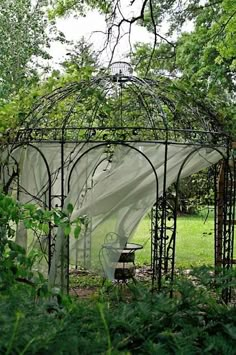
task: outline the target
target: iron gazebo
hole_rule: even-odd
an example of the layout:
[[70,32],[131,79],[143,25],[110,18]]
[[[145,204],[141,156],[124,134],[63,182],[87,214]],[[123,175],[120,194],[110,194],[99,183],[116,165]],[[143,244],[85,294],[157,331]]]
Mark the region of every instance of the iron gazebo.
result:
[[[58,284],[68,289],[69,277],[69,265],[82,263],[85,267],[92,268],[104,243],[105,231],[117,233],[120,249],[129,241],[142,217],[152,209],[151,238],[151,261],[153,286],[161,290],[163,277],[169,277],[173,281],[174,273],[177,213],[180,179],[206,168],[213,167],[215,179],[215,264],[225,270],[233,266],[234,208],[235,199],[234,166],[232,158],[232,143],[229,135],[225,133],[213,108],[189,93],[182,90],[171,81],[162,77],[157,80],[143,79],[133,76],[131,65],[121,62],[112,64],[107,74],[93,76],[90,80],[71,83],[57,89],[38,100],[32,110],[25,118],[20,128],[9,135],[7,154],[4,162],[2,178],[6,186],[13,173],[17,171],[17,196],[20,201],[37,203],[46,209],[63,208],[70,202],[74,208],[74,215],[86,215],[87,222],[78,241],[69,240],[56,228],[50,228],[48,236],[44,236],[48,258],[48,271],[52,284]],[[168,189],[174,182],[175,192],[170,203]],[[228,287],[224,293],[224,298],[227,302],[231,296],[231,291]],[[114,271],[108,266],[106,272],[110,278]],[[18,231],[18,239],[23,238],[26,232]]]

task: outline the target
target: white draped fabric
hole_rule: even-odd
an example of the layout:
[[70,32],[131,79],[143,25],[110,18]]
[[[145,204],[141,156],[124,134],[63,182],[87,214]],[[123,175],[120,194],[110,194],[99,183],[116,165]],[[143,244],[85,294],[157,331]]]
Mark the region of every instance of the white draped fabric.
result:
[[[18,162],[20,171],[20,198],[22,202],[35,202],[48,205],[49,182],[51,178],[51,196],[61,195],[62,184],[66,196],[65,205],[72,203],[74,207],[72,219],[82,215],[87,215],[91,222],[92,243],[91,247],[93,260],[98,259],[100,251],[105,239],[105,235],[109,232],[115,232],[125,240],[130,239],[140,221],[146,213],[153,206],[157,196],[162,196],[164,185],[164,165],[166,156],[166,190],[176,179],[183,164],[181,178],[191,175],[218,162],[224,153],[224,149],[202,148],[193,145],[169,144],[165,153],[166,145],[161,143],[134,143],[127,145],[118,144],[113,146],[112,162],[107,162],[107,145],[92,143],[79,144],[67,143],[63,145],[64,153],[62,161],[62,146],[58,143],[35,143],[34,146],[19,147],[12,152],[12,157]],[[62,243],[63,236],[61,232],[57,234],[56,249],[53,264],[51,268],[51,277],[52,283],[56,283],[58,266],[60,257],[57,251],[62,249]],[[71,264],[73,261],[73,251],[78,244],[71,235],[70,247],[71,251]],[[58,201],[55,197],[52,201],[54,206]],[[157,187],[156,176],[159,182]]]

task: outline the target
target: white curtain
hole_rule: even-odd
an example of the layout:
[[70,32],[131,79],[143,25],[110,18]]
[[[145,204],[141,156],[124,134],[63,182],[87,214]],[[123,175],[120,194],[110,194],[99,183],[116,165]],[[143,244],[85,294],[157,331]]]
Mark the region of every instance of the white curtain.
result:
[[[64,158],[63,162],[64,176],[63,184],[66,196],[65,205],[72,203],[74,207],[72,219],[82,215],[87,215],[91,222],[92,243],[91,250],[93,260],[92,265],[96,264],[95,260],[99,260],[100,252],[108,232],[113,232],[121,236],[124,242],[130,239],[140,221],[156,200],[156,195],[161,196],[163,192],[165,154],[166,145],[161,143],[133,143],[128,146],[120,144],[113,145],[112,161],[108,162],[107,146],[94,143],[77,144],[68,143],[64,145]],[[44,156],[48,164],[51,180],[51,195],[61,195],[61,173],[62,169],[61,148],[60,143],[41,143],[34,144],[41,151],[42,156],[33,146],[19,147],[11,154],[20,166],[20,197],[22,202],[35,202],[40,204],[42,200],[48,205],[49,176],[42,155]],[[176,180],[181,166],[185,162],[181,174],[181,178],[197,172],[218,162],[224,153],[224,149],[215,150],[211,148],[204,148],[199,149],[193,145],[169,144],[167,148],[166,189]],[[60,232],[57,236],[55,252],[51,269],[51,277],[52,283],[60,282],[56,275],[59,267],[59,263],[63,242],[63,233]],[[71,252],[77,245],[71,236]],[[155,172],[158,178],[158,193],[156,189],[156,183]],[[71,263],[75,262],[71,259]]]

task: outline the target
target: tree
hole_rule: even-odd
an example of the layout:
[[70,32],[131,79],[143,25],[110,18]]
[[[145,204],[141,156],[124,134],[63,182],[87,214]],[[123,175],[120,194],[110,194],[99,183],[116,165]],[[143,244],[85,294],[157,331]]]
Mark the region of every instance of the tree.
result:
[[[149,46],[139,46],[138,59],[146,70],[146,75],[151,65],[160,70],[166,70],[172,74],[180,74],[192,79],[192,73],[200,80],[204,80],[206,86],[216,90],[214,83],[222,82],[229,92],[233,93],[234,86],[236,61],[235,57],[236,39],[235,33],[236,29],[236,3],[231,0],[207,0],[203,2],[199,0],[142,0],[139,7],[137,1],[133,0],[128,3],[121,0],[112,1],[108,0],[68,0],[64,1],[54,0],[54,14],[62,16],[72,11],[83,15],[88,8],[96,8],[105,14],[107,25],[107,44],[116,35],[115,48],[123,34],[122,27],[128,24],[130,33],[134,23],[144,26],[154,34],[153,43]],[[194,30],[190,33],[182,32],[185,24],[191,22]],[[165,33],[160,29],[165,21],[167,29]]]
[[[235,85],[234,81],[235,77],[235,52],[236,40],[234,34],[236,30],[236,5],[231,2],[232,6],[227,6],[228,0],[221,0],[217,2],[207,1],[204,6],[198,7],[198,11],[194,8],[188,18],[193,21],[192,25],[193,29],[189,32],[181,32],[175,41],[171,44],[162,42],[158,43],[153,54],[153,58],[152,69],[159,73],[164,70],[173,76],[183,76],[192,80],[199,81],[203,81],[208,90],[212,88],[215,89],[214,84],[222,82],[229,92],[233,92]],[[137,54],[147,61],[153,48],[149,46],[144,47],[141,43],[137,48]],[[183,23],[182,18],[178,19],[174,22],[170,22],[169,35],[176,31],[181,31]],[[149,22],[146,25],[149,30]],[[145,51],[147,52],[145,59]]]
[[[236,3],[226,0],[213,1],[209,0],[200,6],[200,1],[189,1],[190,6],[186,9],[175,13],[176,20],[169,14],[169,24],[168,35],[176,35],[175,39],[170,43],[163,40],[156,43],[155,47],[151,44],[149,45],[141,43],[137,44],[135,53],[133,57],[133,62],[139,74],[152,76],[164,75],[170,77],[189,90],[192,90],[202,98],[207,97],[213,102],[227,128],[234,134],[235,130],[235,119],[236,115],[235,106],[235,95],[236,59],[235,55],[236,43]],[[182,27],[185,20],[192,20],[192,30],[188,32],[183,32]],[[145,25],[149,30],[150,19],[147,18]],[[178,35],[175,34],[179,31]]]
[[[98,55],[93,49],[92,44],[87,43],[83,36],[82,39],[76,43],[73,43],[71,47],[67,51],[67,58],[61,64],[63,68],[65,68],[67,77],[70,73],[73,77],[74,73],[77,77],[77,80],[82,80],[88,78],[90,78],[91,74],[99,68],[98,59]],[[75,80],[75,78],[72,79]]]
[[[113,47],[111,57],[111,61],[112,61],[115,51],[120,39],[121,39],[126,35],[131,36],[133,24],[145,25],[154,35],[153,48],[155,48],[159,40],[163,41],[169,44],[174,45],[169,37],[171,33],[176,29],[176,18],[177,20],[177,24],[183,24],[190,15],[193,10],[198,9],[199,5],[199,0],[190,0],[186,1],[180,0],[141,0],[143,1],[132,0],[128,2],[124,0],[67,0],[63,1],[59,0],[53,0],[53,10],[50,12],[52,16],[64,16],[72,13],[80,15],[84,15],[88,9],[98,9],[101,13],[105,15],[105,20],[107,24],[106,39],[104,49],[110,44]],[[166,35],[162,35],[160,29],[162,22],[167,20],[170,24],[170,30]],[[131,53],[132,51],[132,46],[130,45]]]
[[2,0],[0,4],[0,24],[1,42],[2,44],[0,54],[0,99],[4,102],[8,101],[12,95],[16,94],[20,88],[26,87],[38,80],[39,69],[44,67],[43,60],[50,58],[46,48],[50,46],[50,39],[47,31],[49,28],[46,11],[47,0],[37,0],[35,3],[30,0]]
[[93,9],[96,8],[102,12],[102,13],[109,14],[112,10],[114,3],[112,0],[53,0],[51,1],[52,7],[50,13],[51,18],[54,18],[56,16],[63,16],[69,14],[67,13],[75,12],[79,15],[84,15],[89,9]]
[[[85,43],[84,39],[75,44],[73,44],[69,47],[66,59],[62,61],[60,69],[55,69],[43,80],[36,80],[26,87],[21,87],[16,94],[7,101],[2,103],[0,114],[0,132],[4,132],[8,128],[14,128],[24,123],[29,113],[32,109],[39,98],[43,96],[51,93],[57,88],[74,82],[78,82],[89,79],[95,72],[99,70],[99,66],[97,62],[97,55],[91,45]],[[62,112],[62,118],[64,117]]]

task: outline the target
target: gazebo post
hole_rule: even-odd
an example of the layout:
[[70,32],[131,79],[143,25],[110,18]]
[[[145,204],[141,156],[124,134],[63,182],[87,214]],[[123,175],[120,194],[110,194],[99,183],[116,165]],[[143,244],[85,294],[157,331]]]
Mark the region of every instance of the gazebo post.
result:
[[[235,198],[236,192],[235,179],[236,175],[234,157],[232,157],[232,151],[229,146],[228,154],[225,160],[222,160],[219,165],[219,169],[218,176],[216,177],[215,222],[215,262],[216,272],[219,272],[219,268],[223,271],[223,275],[228,269],[229,271],[236,262],[233,258],[234,240],[234,225],[236,224],[235,217]],[[226,286],[223,290],[222,297],[227,304],[231,300],[232,292],[232,287],[227,285],[231,278],[230,274],[226,280]],[[236,148],[236,143],[232,143],[232,148]]]
[[221,266],[222,265],[222,261],[223,229],[223,224],[224,218],[223,214],[224,204],[224,161],[220,161],[219,165],[219,169],[218,176],[216,176],[216,190],[215,195],[216,193],[215,204],[215,266],[216,268]]

